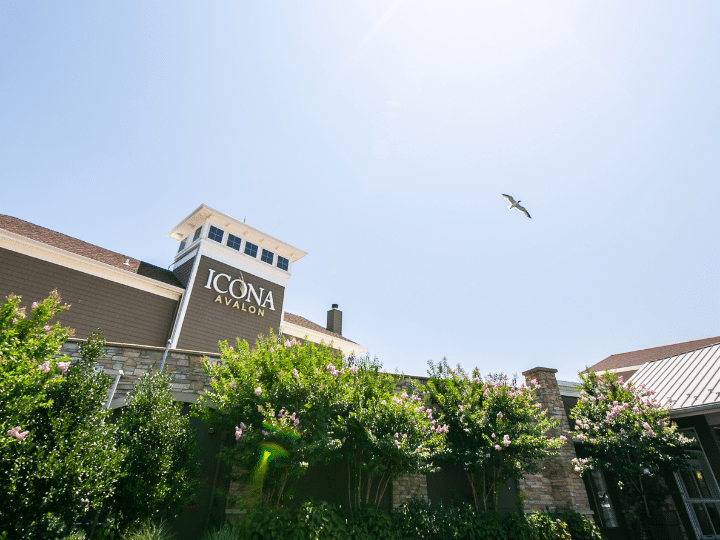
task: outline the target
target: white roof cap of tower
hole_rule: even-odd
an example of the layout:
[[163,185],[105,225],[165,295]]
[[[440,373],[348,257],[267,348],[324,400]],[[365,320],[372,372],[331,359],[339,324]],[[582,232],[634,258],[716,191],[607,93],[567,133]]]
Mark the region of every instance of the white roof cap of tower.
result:
[[197,228],[208,222],[212,225],[250,242],[254,243],[294,262],[304,257],[307,253],[300,249],[252,227],[239,220],[206,205],[202,204],[192,212],[177,225],[167,233],[167,236],[178,241],[181,241],[194,233]]

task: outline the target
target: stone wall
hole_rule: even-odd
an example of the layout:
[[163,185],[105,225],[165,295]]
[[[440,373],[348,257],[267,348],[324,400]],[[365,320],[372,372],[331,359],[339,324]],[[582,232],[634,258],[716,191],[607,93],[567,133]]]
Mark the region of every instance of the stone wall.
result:
[[[572,508],[590,519],[592,515],[582,479],[572,471],[571,460],[576,457],[572,441],[568,440],[557,455],[542,461],[543,471],[536,475],[528,475],[518,486],[524,494],[524,510],[529,513],[536,510]],[[112,379],[122,370],[122,374],[110,407],[115,408],[124,406],[125,398],[142,376],[159,369],[165,348],[107,342],[104,355],[97,362]],[[219,357],[186,350],[171,349],[166,359],[165,370],[170,373],[173,397],[180,402],[194,402],[207,390],[208,378],[201,365],[204,358],[217,362]],[[560,421],[560,427],[550,432],[554,437],[570,430],[555,376],[556,369],[536,368],[523,373],[527,380],[536,379],[540,385],[537,394],[542,407],[548,409],[548,415]],[[423,475],[407,475],[393,481],[391,491],[392,508],[396,508],[413,497],[428,498],[427,477]],[[78,339],[70,339],[64,345],[61,354],[77,359],[80,355]],[[398,391],[406,389],[411,377],[403,377],[398,386]],[[233,485],[231,491],[237,494],[241,491],[240,485]],[[426,382],[426,377],[417,377],[422,382]]]
[[[590,519],[593,515],[582,478],[574,472],[571,461],[576,455],[572,439],[568,438],[557,454],[540,462],[543,469],[541,473],[527,476],[519,482],[519,489],[524,493],[523,510],[529,512],[570,508]],[[569,431],[569,423],[564,407],[555,375],[556,369],[538,367],[523,373],[527,382],[536,379],[540,386],[536,392],[537,400],[543,409],[547,409],[547,416],[560,421],[559,427],[550,431],[549,436],[557,437]]]
[[[123,406],[127,395],[142,376],[150,372],[155,372],[159,369],[165,348],[115,343],[106,343],[104,355],[96,361],[103,369],[105,374],[111,376],[114,380],[119,371],[123,371],[111,404],[111,409]],[[211,356],[201,353],[176,349],[171,349],[167,356],[164,370],[171,375],[171,386],[174,399],[181,402],[195,402],[200,394],[205,391],[208,381],[201,364],[202,358],[208,358],[212,361],[219,361],[219,356]],[[69,339],[63,346],[61,354],[74,358],[80,358],[79,342],[83,340]]]

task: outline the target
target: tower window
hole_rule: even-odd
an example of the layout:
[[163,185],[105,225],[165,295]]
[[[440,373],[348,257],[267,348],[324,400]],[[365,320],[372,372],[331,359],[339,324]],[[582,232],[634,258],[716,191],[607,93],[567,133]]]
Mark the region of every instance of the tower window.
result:
[[274,257],[274,253],[271,252],[263,248],[261,258],[262,261],[272,265],[273,263]]
[[202,226],[198,228],[197,229],[194,234],[193,241],[193,242],[197,240],[200,236],[202,231]]
[[180,243],[178,251],[178,253],[182,251],[185,249],[187,242],[187,237],[185,237]]
[[288,259],[278,255],[277,262],[277,267],[283,270],[287,271],[289,267],[289,261]]
[[227,246],[231,248],[239,251],[241,246],[241,239],[231,234],[228,234]]
[[258,246],[250,242],[246,241],[244,253],[252,257],[256,258],[257,256],[258,250]]
[[224,234],[224,231],[216,227],[212,226],[210,226],[208,237],[209,238],[219,243],[222,243],[223,238]]

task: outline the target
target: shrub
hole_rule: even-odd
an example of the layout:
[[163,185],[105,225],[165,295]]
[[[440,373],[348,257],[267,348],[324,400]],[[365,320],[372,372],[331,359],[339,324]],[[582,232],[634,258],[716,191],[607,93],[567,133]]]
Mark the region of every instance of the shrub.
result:
[[222,527],[207,532],[203,535],[202,540],[235,540],[238,538],[238,534],[235,528],[227,521]]
[[123,529],[147,520],[156,519],[161,515],[173,518],[184,504],[193,498],[197,489],[196,438],[189,424],[189,418],[181,414],[180,405],[173,401],[169,388],[169,374],[148,374],[141,379],[129,397],[117,423],[117,443],[128,451],[122,463],[123,472],[111,504],[119,526]]
[[93,364],[102,350],[103,340],[95,333],[81,348],[82,358],[77,361],[57,357],[61,347],[71,332],[58,324],[50,325],[50,320],[68,306],[60,306],[60,296],[53,292],[45,301],[33,303],[29,310],[20,306],[21,297],[9,296],[0,308],[0,449],[0,530],[5,531],[8,538],[41,539],[66,538],[77,522],[88,529],[106,500],[113,494],[124,451],[115,444],[113,424],[107,422],[108,414],[103,407],[107,394],[109,378],[94,371]]
[[251,509],[234,530],[228,527],[221,537],[219,532],[214,536],[207,535],[203,540],[264,540],[268,539],[365,540],[571,540],[602,540],[597,528],[575,512],[519,514],[509,513],[501,517],[497,513],[478,511],[468,504],[430,506],[426,500],[414,499],[393,511],[390,516],[372,506],[359,507],[351,518],[346,518],[343,509],[323,503],[316,504],[308,502],[295,509]]
[[563,522],[560,518],[555,518],[552,514],[535,512],[527,515],[527,521],[532,526],[535,531],[537,540],[572,540],[567,524]]
[[158,523],[154,523],[150,520],[146,520],[141,524],[132,529],[124,535],[122,537],[123,540],[172,540],[176,537],[170,530],[166,522],[162,521]]
[[575,511],[570,509],[566,509],[562,512],[552,514],[556,519],[558,518],[567,523],[568,530],[573,540],[604,540],[599,528],[594,521],[585,519],[582,515]]

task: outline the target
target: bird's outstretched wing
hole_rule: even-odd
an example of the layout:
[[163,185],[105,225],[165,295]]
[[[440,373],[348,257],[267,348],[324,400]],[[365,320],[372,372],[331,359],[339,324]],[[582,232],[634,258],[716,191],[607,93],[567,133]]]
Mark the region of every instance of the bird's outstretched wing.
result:
[[508,200],[512,205],[516,204],[516,202],[512,196],[506,194],[502,194],[502,196]]
[[523,213],[529,218],[531,218],[530,214],[528,212],[523,206],[519,205],[516,208]]

